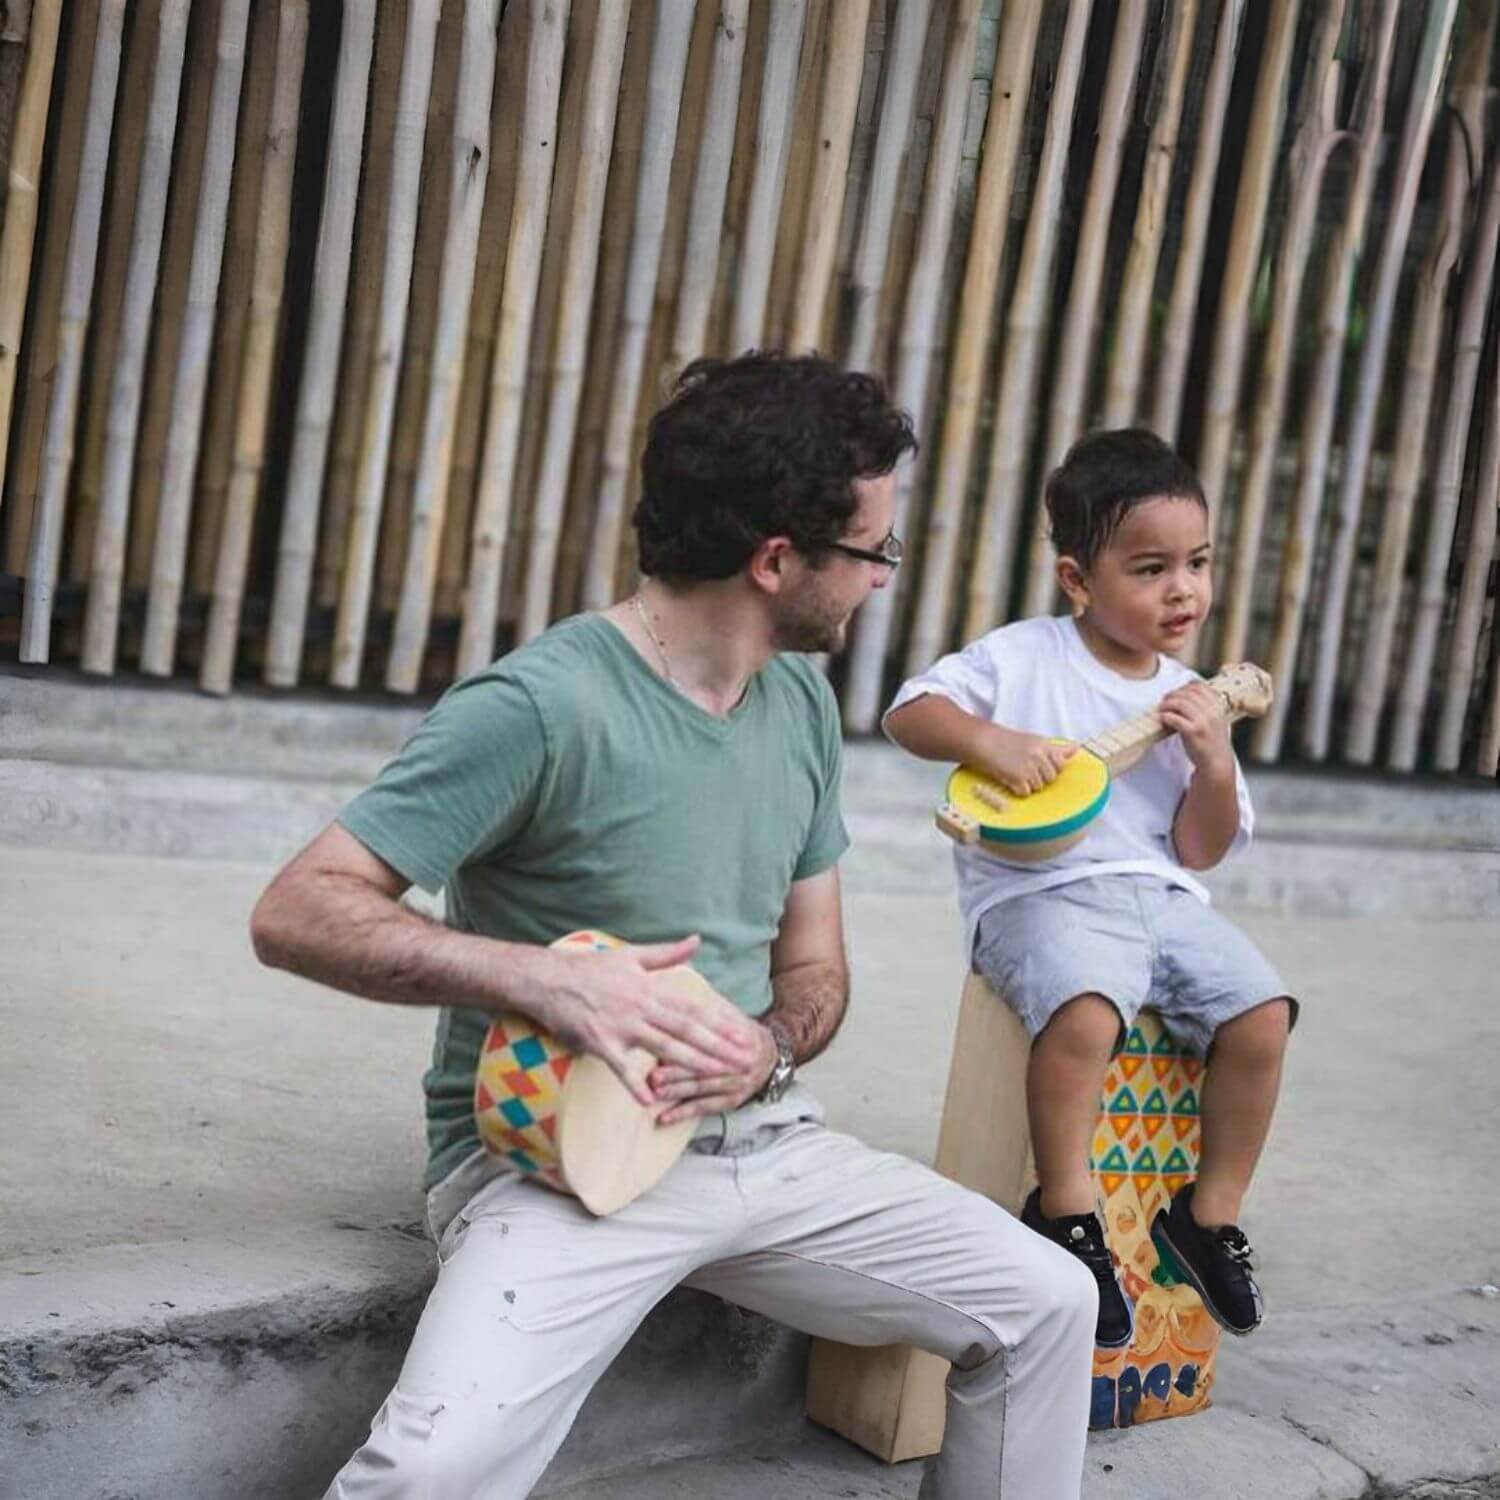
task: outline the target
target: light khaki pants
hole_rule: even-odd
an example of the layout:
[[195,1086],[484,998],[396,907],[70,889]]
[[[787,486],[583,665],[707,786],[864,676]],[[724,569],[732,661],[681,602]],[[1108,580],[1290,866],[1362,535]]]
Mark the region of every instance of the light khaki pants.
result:
[[863,1346],[908,1341],[952,1360],[945,1444],[925,1475],[921,1500],[1078,1500],[1088,1416],[1097,1290],[1079,1262],[985,1199],[900,1156],[882,1153],[813,1122],[773,1130],[758,1148],[736,1155],[689,1151],[655,1188],[611,1218],[596,1220],[575,1201],[513,1176],[492,1179],[446,1222],[439,1244],[440,1272],[394,1389],[372,1423],[371,1436],[335,1479],[325,1500],[515,1500],[528,1495],[566,1435],[586,1395],[656,1302],[682,1282],[816,1335]]

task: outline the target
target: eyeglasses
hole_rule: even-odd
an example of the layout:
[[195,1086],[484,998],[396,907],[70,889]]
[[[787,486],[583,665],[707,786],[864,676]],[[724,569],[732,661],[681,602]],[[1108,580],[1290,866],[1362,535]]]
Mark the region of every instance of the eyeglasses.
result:
[[867,549],[840,542],[828,543],[830,548],[853,558],[894,569],[899,566],[904,554],[904,544],[892,531],[880,543],[878,549]]

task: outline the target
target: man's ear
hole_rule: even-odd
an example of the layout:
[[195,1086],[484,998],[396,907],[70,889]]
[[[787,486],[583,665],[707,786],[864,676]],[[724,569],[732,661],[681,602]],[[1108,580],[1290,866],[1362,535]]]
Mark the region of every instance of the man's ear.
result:
[[1057,560],[1055,571],[1058,584],[1069,601],[1075,618],[1083,613],[1089,603],[1089,593],[1086,576],[1075,558],[1070,555],[1061,555]]
[[789,565],[795,553],[791,540],[783,535],[764,539],[756,548],[747,564],[747,573],[751,583],[768,593],[778,593],[786,586]]

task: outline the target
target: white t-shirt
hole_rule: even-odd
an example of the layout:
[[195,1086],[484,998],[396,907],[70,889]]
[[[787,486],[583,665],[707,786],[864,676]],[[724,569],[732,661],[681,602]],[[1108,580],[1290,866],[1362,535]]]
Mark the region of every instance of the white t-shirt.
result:
[[[1127,679],[1104,665],[1090,652],[1071,617],[1032,617],[997,629],[904,683],[885,715],[927,693],[945,696],[967,712],[1014,730],[1084,741],[1117,723],[1155,707],[1165,694],[1199,675],[1173,658],[1159,657],[1157,672],[1149,679]],[[1112,783],[1109,801],[1082,841],[1046,863],[1017,864],[976,849],[955,845],[955,862],[969,953],[982,914],[1002,901],[1085,878],[1110,874],[1141,874],[1159,877],[1208,901],[1208,891],[1179,864],[1171,839],[1172,821],[1194,769],[1179,739],[1175,735],[1152,747],[1131,769]],[[1229,853],[1249,844],[1254,815],[1239,763],[1235,763],[1240,825]]]

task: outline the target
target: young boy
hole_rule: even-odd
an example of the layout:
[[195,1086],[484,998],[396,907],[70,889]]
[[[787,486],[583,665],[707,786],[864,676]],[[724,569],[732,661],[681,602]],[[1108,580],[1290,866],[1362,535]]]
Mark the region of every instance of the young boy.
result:
[[1104,1073],[1136,1012],[1149,1003],[1181,1042],[1211,1059],[1202,1106],[1201,1171],[1153,1225],[1223,1328],[1247,1335],[1263,1320],[1262,1298],[1250,1270],[1250,1248],[1236,1221],[1270,1122],[1297,1002],[1248,938],[1209,907],[1207,893],[1188,871],[1206,870],[1249,841],[1253,817],[1220,697],[1176,659],[1207,614],[1212,598],[1210,535],[1205,497],[1196,476],[1168,445],[1147,431],[1122,429],[1083,437],[1046,481],[1045,501],[1057,550],[1057,577],[1073,616],[1029,618],[997,629],[903,684],[883,722],[888,736],[916,756],[976,766],[1019,795],[1050,783],[1079,741],[1156,706],[1173,734],[1112,786],[1109,802],[1083,842],[1046,863],[1018,865],[967,847],[956,851],[960,898],[974,965],[1018,1014],[1032,1039],[1026,1090],[1039,1187],[1026,1200],[1023,1223],[1078,1255],[1100,1282],[1099,1347],[1128,1345],[1134,1324],[1097,1217],[1087,1157]]

